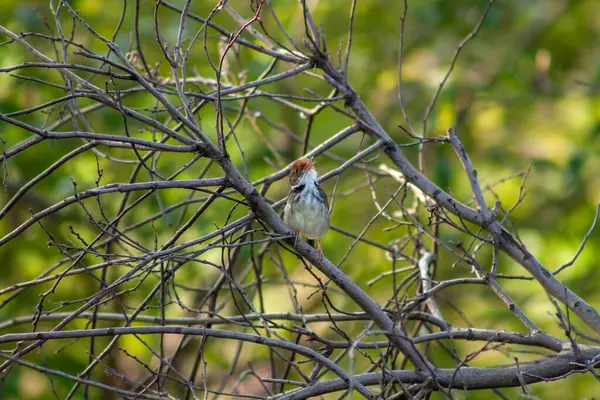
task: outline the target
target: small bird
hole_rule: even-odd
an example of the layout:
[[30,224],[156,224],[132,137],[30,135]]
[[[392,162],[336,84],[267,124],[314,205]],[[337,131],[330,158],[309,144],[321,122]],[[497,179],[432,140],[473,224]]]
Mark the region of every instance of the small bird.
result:
[[318,243],[318,251],[322,257],[322,247],[320,239],[329,229],[329,207],[326,193],[321,189],[317,181],[317,174],[312,159],[302,158],[292,164],[289,180],[290,184],[289,196],[284,211],[284,222],[296,232],[296,241],[300,233],[311,239],[317,239]]

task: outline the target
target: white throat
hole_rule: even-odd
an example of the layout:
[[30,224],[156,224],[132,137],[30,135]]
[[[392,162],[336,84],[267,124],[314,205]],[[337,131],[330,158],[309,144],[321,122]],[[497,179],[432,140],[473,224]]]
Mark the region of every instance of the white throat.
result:
[[318,177],[316,170],[313,168],[303,174],[302,174],[297,183],[296,186],[304,185],[308,185],[312,183],[317,180],[317,175]]

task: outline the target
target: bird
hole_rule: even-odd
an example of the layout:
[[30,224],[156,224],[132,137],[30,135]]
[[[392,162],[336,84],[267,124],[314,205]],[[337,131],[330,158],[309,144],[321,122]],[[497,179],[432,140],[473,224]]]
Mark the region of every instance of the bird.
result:
[[316,239],[318,243],[318,251],[321,258],[323,254],[320,238],[328,231],[330,224],[328,199],[325,192],[319,185],[317,179],[318,175],[315,169],[313,160],[308,158],[300,158],[291,165],[291,171],[289,177],[289,183],[290,185],[288,199],[284,209],[284,222],[295,231],[295,240],[294,244],[296,244],[300,233],[310,239]]

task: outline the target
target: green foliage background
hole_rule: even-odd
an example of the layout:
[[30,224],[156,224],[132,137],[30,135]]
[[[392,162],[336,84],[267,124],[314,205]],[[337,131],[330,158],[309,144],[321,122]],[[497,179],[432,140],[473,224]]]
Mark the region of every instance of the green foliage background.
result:
[[[531,168],[526,187],[527,195],[511,217],[523,242],[552,271],[572,258],[590,226],[600,197],[600,8],[596,0],[559,0],[537,1],[505,0],[494,4],[479,33],[464,47],[427,123],[427,135],[435,137],[454,127],[465,145],[484,185],[490,185]],[[480,0],[409,0],[402,65],[405,107],[417,131],[422,131],[424,113],[447,70],[456,47],[478,22],[488,2]],[[397,125],[407,126],[398,101],[398,60],[402,1],[357,1],[348,79],[384,128],[399,144],[412,141]],[[98,178],[96,158],[91,153],[82,155],[45,180],[0,223],[0,235],[6,235],[29,216],[29,209],[38,210],[73,194],[72,178],[80,191],[94,186]],[[449,322],[455,325],[523,331],[522,326],[487,287],[473,285],[443,291],[442,305]],[[61,257],[37,225],[0,250],[0,288],[32,279]],[[44,142],[8,161],[8,191],[0,194],[2,206],[18,188],[81,141]],[[447,145],[435,144],[426,147],[424,173],[438,185],[466,203],[470,200],[468,182],[454,153]],[[594,231],[576,264],[559,274],[560,280],[598,309],[600,305],[598,260],[600,235]],[[365,282],[392,268],[382,252],[360,243],[341,268],[380,302],[389,297],[389,278],[369,287]],[[554,308],[537,282],[509,280],[501,282],[505,289],[545,331],[563,337],[553,318]],[[38,105],[65,94],[61,91],[4,75],[0,77],[0,114]],[[47,1],[4,1],[0,3],[0,23],[15,32],[48,32],[43,22],[53,25]],[[335,61],[340,47],[345,50],[350,1],[313,1],[314,18],[324,27],[329,51]],[[367,189],[335,201],[332,224],[358,234],[377,212]],[[252,180],[276,171],[263,160],[277,161],[246,120],[236,130]],[[532,393],[541,398],[592,398],[600,387],[593,377],[576,375],[556,382],[531,386]],[[52,398],[48,379],[25,368],[16,368],[9,376],[1,398]],[[121,13],[122,1],[70,1],[71,5],[99,32],[110,37]],[[86,239],[95,235],[81,209],[69,208],[45,222],[61,241],[76,240],[68,232],[70,224]],[[46,357],[47,366],[76,374],[88,363],[83,344],[60,348],[66,343],[47,343],[46,348],[58,351]],[[298,135],[304,131],[306,122],[302,115],[266,99],[255,99],[251,106]],[[352,122],[328,108],[315,119],[310,143],[318,144]],[[260,118],[256,123],[269,143],[278,149],[285,165],[299,155],[300,147]],[[267,57],[241,49],[239,66],[231,59],[231,74],[255,80],[271,61]],[[149,64],[154,65],[162,56],[153,36],[152,4],[142,1],[141,33]],[[293,38],[301,38],[304,31],[297,2],[273,1],[281,21]],[[305,87],[326,96],[328,85],[302,76],[268,86],[273,92],[306,95]],[[53,298],[63,301],[87,296],[97,283],[89,277],[76,277],[61,286]],[[27,291],[0,310],[1,320],[32,313],[38,299],[36,291]],[[181,241],[210,232],[215,224],[223,226],[230,206],[213,207]],[[98,132],[122,134],[122,121],[116,112],[102,110],[91,117]],[[353,240],[331,231],[324,239],[325,256],[337,263]],[[21,47],[14,44],[0,47],[0,66],[5,67],[34,59]],[[127,181],[131,170],[101,159],[102,184]],[[506,209],[516,200],[522,180],[518,176],[494,186]],[[391,224],[379,218],[369,229],[365,237],[383,244],[398,236],[398,231],[382,231]],[[0,124],[0,136],[8,149],[30,135],[19,128]],[[445,255],[439,262],[439,278],[470,275],[466,266],[451,268],[453,260]],[[493,365],[513,363],[512,354],[488,351],[472,365]],[[178,279],[196,283],[215,279],[215,271],[186,268]],[[178,14],[163,9],[160,23],[172,42],[177,31]],[[74,37],[99,54],[107,53],[103,45],[79,26]],[[341,176],[340,192],[365,182],[365,175],[350,169]],[[129,49],[133,2],[128,2],[128,17],[116,42],[125,50]],[[267,311],[286,311],[287,304],[278,301],[278,287],[265,289]],[[359,137],[336,146],[334,153],[346,159],[357,153]],[[202,74],[212,76],[200,44],[190,63]],[[167,176],[187,161],[166,154],[160,171]],[[500,258],[499,273],[524,275],[524,271],[509,258]],[[36,69],[17,72],[60,83],[57,71]],[[214,139],[214,108],[206,107],[202,115],[204,127]],[[165,191],[161,200],[168,206],[187,197],[188,193]],[[158,218],[155,224],[160,243],[170,237],[167,221]],[[191,12],[207,17],[214,2],[194,2]],[[232,31],[238,26],[223,12],[214,21]],[[153,101],[138,96],[127,101],[133,107],[153,107]],[[217,347],[207,357],[210,363],[228,365]],[[146,217],[161,211],[155,197],[146,202]],[[321,173],[340,165],[323,157],[317,161]],[[135,338],[124,338],[121,347],[144,352]],[[286,182],[280,182],[270,195],[275,201],[286,194]],[[242,0],[228,3],[247,18],[251,15]],[[461,355],[481,348],[481,343],[461,343]],[[447,227],[440,232],[445,242],[461,238]],[[152,241],[151,227],[138,231],[139,240]],[[36,113],[21,120],[39,125],[45,116]],[[391,180],[377,188],[382,196],[396,187]],[[501,390],[508,398],[521,398],[516,388]],[[270,15],[262,15],[266,27],[278,32]],[[56,380],[59,394],[71,387],[67,381]],[[338,295],[339,305],[355,310],[354,304]],[[49,52],[48,43],[40,39],[29,40]],[[490,398],[484,392],[468,394],[471,399]],[[117,207],[108,196],[101,201],[109,209]],[[453,366],[452,361],[436,355],[440,365]],[[232,151],[232,157],[241,168],[241,153]],[[415,148],[406,149],[410,159],[417,162]],[[72,22],[64,12],[60,18],[69,29]],[[540,355],[518,354],[521,360],[534,359]],[[480,254],[480,261],[489,264],[489,254]],[[190,22],[188,38],[199,26]],[[466,322],[448,302],[465,313]],[[160,67],[161,75],[169,74],[164,62]],[[253,349],[256,360],[267,356]],[[212,42],[211,54],[217,55],[217,44]],[[331,180],[325,187],[330,194],[334,186]],[[194,178],[195,169],[181,178]],[[109,153],[115,156],[128,154],[114,150]],[[235,210],[234,215],[242,216],[246,210]],[[30,329],[23,324],[12,331]],[[372,165],[386,162],[383,156]],[[220,175],[215,168],[209,176]],[[141,127],[129,125],[132,132]]]

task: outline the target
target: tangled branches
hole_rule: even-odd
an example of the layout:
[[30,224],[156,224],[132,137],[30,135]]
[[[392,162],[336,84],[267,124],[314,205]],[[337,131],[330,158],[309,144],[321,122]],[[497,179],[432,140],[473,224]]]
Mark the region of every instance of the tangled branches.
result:
[[[328,51],[325,29],[318,26],[304,0],[299,4],[303,33],[290,35],[271,1],[257,0],[237,10],[222,0],[202,18],[187,0],[183,8],[159,0],[150,11],[137,1],[134,11],[124,7],[111,38],[67,1],[52,2],[52,34],[19,33],[0,25],[0,32],[9,39],[2,48],[15,48],[34,59],[0,69],[52,95],[51,99],[21,110],[0,114],[0,119],[23,139],[6,138],[2,158],[6,188],[12,194],[0,211],[0,217],[10,228],[0,239],[3,250],[48,242],[49,251],[36,278],[25,280],[19,261],[3,256],[17,282],[2,289],[2,307],[17,312],[1,326],[14,332],[0,335],[3,381],[22,366],[47,376],[56,397],[93,397],[106,392],[129,398],[195,398],[226,395],[241,398],[296,399],[342,391],[356,391],[366,398],[423,398],[436,390],[451,399],[455,391],[520,387],[526,394],[530,383],[559,379],[575,372],[594,371],[600,347],[577,342],[571,312],[594,333],[600,333],[600,314],[560,281],[531,254],[506,223],[516,205],[506,210],[500,200],[490,209],[475,168],[455,130],[435,139],[426,131],[428,119],[462,49],[478,33],[494,2],[490,1],[472,32],[459,44],[447,72],[429,104],[420,132],[409,120],[400,83],[400,105],[409,126],[401,140],[392,137],[365,104],[348,78],[356,3],[352,4],[346,50],[336,58]],[[369,194],[376,209],[361,232],[351,232],[334,224],[333,231],[345,245],[320,254],[304,240],[297,240],[280,218],[290,162],[304,154],[317,159],[323,182],[331,182],[333,217],[340,210],[358,215],[365,205],[356,199]],[[436,299],[445,289],[480,284],[493,292],[521,324],[521,331],[451,326]],[[497,269],[501,252],[511,257],[550,295],[566,340],[545,333],[503,287]],[[462,202],[427,178],[423,170],[425,146],[449,146],[455,151],[471,190],[472,202]],[[479,354],[516,345],[545,352],[537,362],[480,368],[468,366]],[[391,268],[365,285],[345,267],[363,260],[353,257],[358,245],[363,252],[375,252]],[[57,342],[65,345],[61,353],[76,354],[79,370],[46,365]],[[27,162],[36,150],[45,154],[31,180],[21,181],[12,164]],[[366,238],[367,231],[381,220],[393,224],[390,243]],[[466,265],[470,275],[437,280],[438,269]],[[343,125],[336,131],[320,132],[316,127],[324,115]],[[459,341],[484,342],[478,351],[464,355]],[[391,277],[391,286],[378,294],[372,286]],[[405,152],[418,148],[419,166],[415,167]],[[451,359],[452,367],[444,367],[432,349]],[[130,52],[121,50],[129,26],[131,34]],[[443,231],[455,232],[460,241],[444,240]],[[151,20],[154,43],[143,37]],[[351,176],[367,176],[363,185]],[[303,150],[293,155],[294,142]],[[25,315],[23,305],[36,311]],[[29,216],[22,209],[32,203]]]

